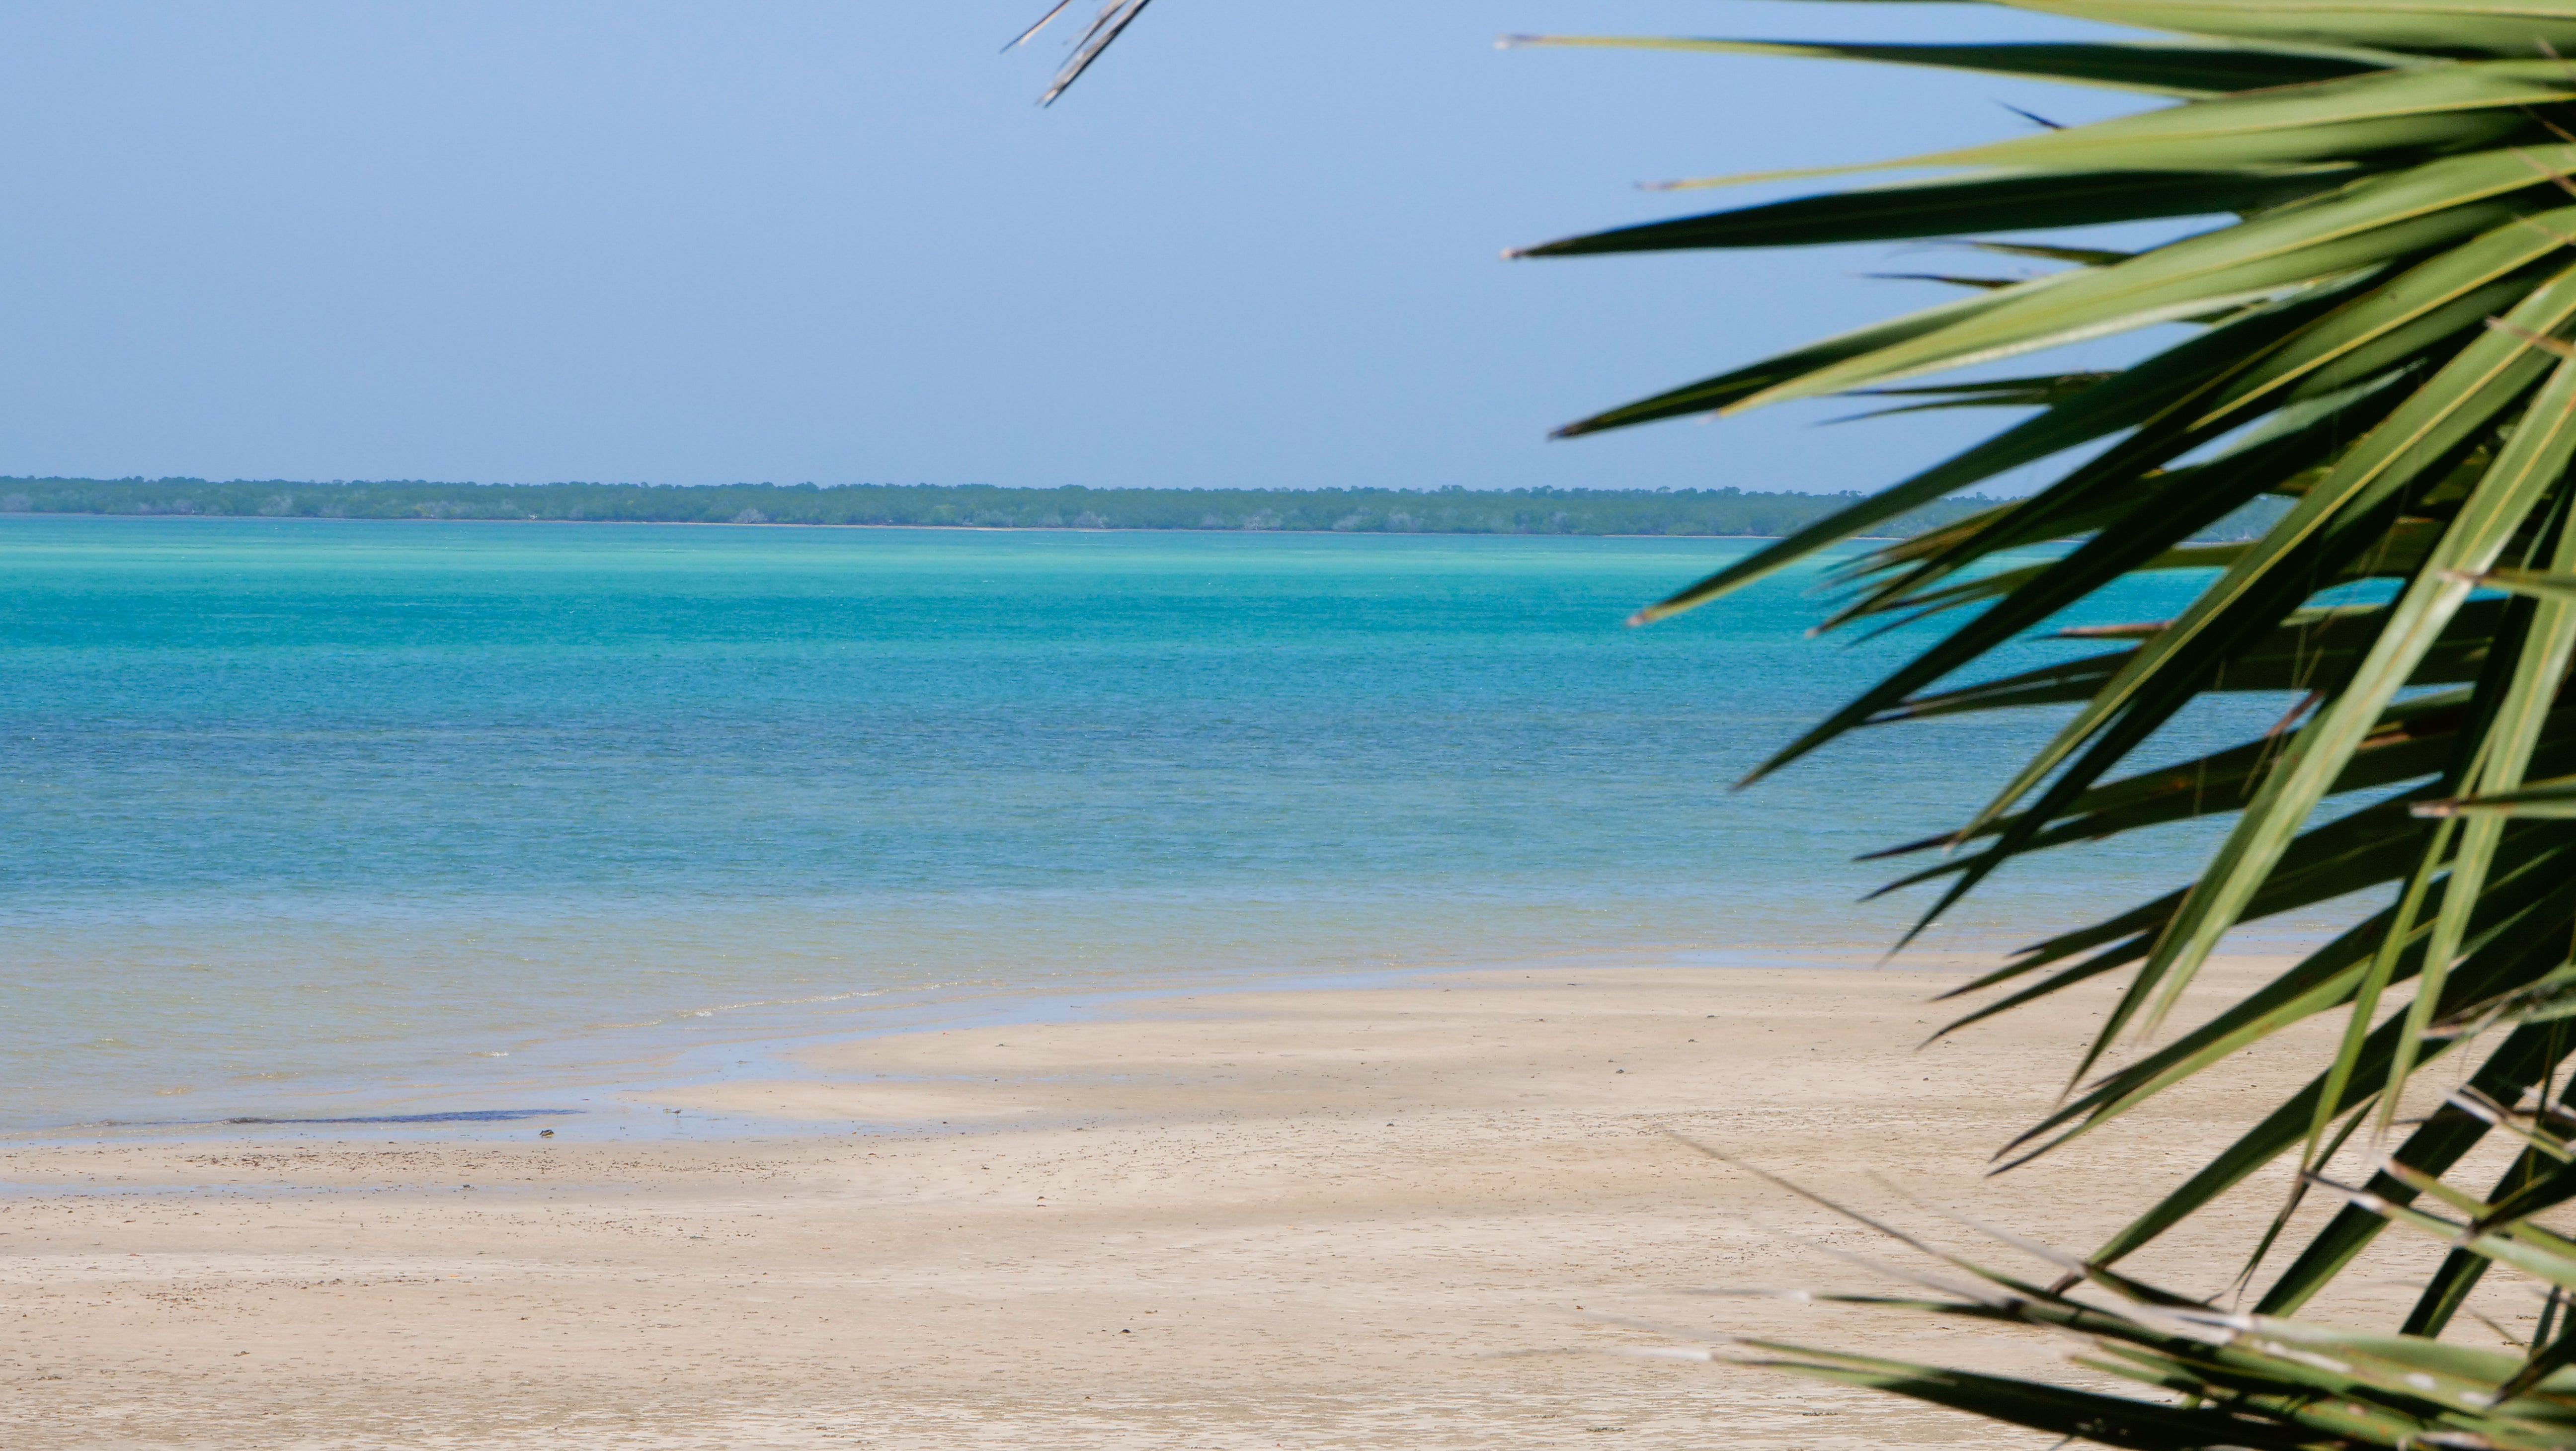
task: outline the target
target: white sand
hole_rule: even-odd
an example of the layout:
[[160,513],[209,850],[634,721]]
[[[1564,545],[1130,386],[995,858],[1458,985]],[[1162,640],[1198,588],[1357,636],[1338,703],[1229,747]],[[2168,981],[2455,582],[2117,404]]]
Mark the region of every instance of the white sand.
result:
[[[910,1124],[906,1131],[629,1146],[537,1140],[421,1147],[365,1139],[0,1150],[18,1193],[0,1204],[0,1443],[12,1447],[1324,1447],[2045,1445],[1945,1413],[1758,1372],[1595,1353],[1669,1342],[1608,1315],[1985,1366],[2050,1368],[2066,1347],[1914,1317],[1685,1294],[1691,1287],[1882,1284],[1781,1234],[1880,1255],[1872,1238],[1673,1140],[1668,1127],[1957,1243],[1952,1208],[2081,1250],[2172,1182],[2315,1060],[2292,1052],[2221,1070],[2094,1140],[1998,1180],[1978,1177],[1982,1157],[2049,1106],[2104,998],[2097,992],[1916,1052],[1950,973],[1731,969],[1446,976],[1420,988],[1219,994],[1159,1001],[1116,1021],[893,1037],[806,1050],[807,1077],[697,1093],[689,1107]],[[2240,1243],[2280,1193],[2271,1177],[2133,1263],[2197,1294],[2219,1290],[2235,1267],[2206,1247]],[[2383,1318],[2366,1290],[2324,1310]],[[2390,1241],[2389,1267],[2421,1263],[2424,1250]]]

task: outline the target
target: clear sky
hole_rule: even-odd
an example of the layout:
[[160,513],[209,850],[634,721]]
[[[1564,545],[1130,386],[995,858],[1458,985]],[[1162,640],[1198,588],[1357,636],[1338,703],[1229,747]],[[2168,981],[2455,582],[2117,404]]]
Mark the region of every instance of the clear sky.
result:
[[235,477],[1277,486],[1868,488],[1999,419],[1989,414],[1817,431],[1837,405],[1548,444],[1550,425],[1946,293],[1854,274],[1978,260],[1888,248],[1502,262],[1502,247],[1803,189],[1658,195],[1634,182],[1927,150],[2026,130],[2001,102],[2076,120],[2139,104],[2107,93],[1889,68],[1632,52],[1496,51],[1493,36],[1514,31],[1942,38],[2068,33],[2063,23],[1976,7],[1659,0],[1165,0],[1058,106],[1033,107],[1061,41],[996,55],[1041,1],[265,0],[246,5],[24,0],[0,9],[0,160],[10,185],[0,269],[0,473]]

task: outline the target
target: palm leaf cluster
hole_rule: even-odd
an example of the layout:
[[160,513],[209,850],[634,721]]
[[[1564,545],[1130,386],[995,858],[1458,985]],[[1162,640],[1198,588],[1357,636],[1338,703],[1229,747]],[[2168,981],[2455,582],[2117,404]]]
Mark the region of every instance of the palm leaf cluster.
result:
[[[2036,945],[1970,988],[1999,992],[1962,1024],[2116,972],[2127,980],[2064,1105],[2014,1146],[2028,1156],[2088,1133],[2190,1076],[2307,1018],[2343,1014],[2342,1048],[2305,1087],[2100,1249],[2107,1266],[2284,1154],[2313,1167],[2366,1122],[2386,1132],[2410,1074],[2461,1055],[2477,1091],[2507,1102],[2556,1081],[2576,1038],[2530,996],[2567,992],[2575,916],[2576,705],[2562,700],[2576,628],[2569,461],[2576,445],[2576,63],[2576,3],[2457,0],[2004,0],[2020,8],[2166,31],[2155,41],[1980,45],[1580,40],[1945,66],[2136,91],[2174,102],[2113,119],[1883,164],[1938,174],[1592,234],[1525,250],[1524,257],[1931,239],[2064,264],[2038,276],[1982,279],[1962,298],[1750,364],[1568,425],[1568,436],[1802,398],[1901,389],[1909,400],[2036,407],[2024,420],[1640,612],[1646,622],[1717,599],[1944,494],[2062,456],[2073,461],[2035,494],[1847,562],[1835,628],[1963,618],[1894,673],[1779,751],[1755,779],[1866,725],[2036,705],[2072,710],[2064,726],[1956,831],[1891,853],[1954,849],[1907,880],[1941,887],[1927,923],[2015,858],[2201,816],[2237,818],[2203,877],[2167,896]],[[2386,904],[2217,1016],[2086,1082],[2111,1047],[2157,1024],[2231,928],[2343,899]],[[2093,648],[2042,668],[1995,673],[1987,661],[2085,599],[2146,572],[2217,572],[2176,617],[2128,629],[2065,632]],[[1927,385],[1929,376],[2174,322],[2188,337],[2126,368]],[[2193,760],[2155,760],[2157,734],[2197,701],[2248,691],[2298,702],[2273,730]],[[2413,1126],[2368,1191],[2402,1208],[2496,1129],[2453,1113]],[[2299,1249],[2263,1294],[2262,1314],[2288,1314],[2352,1260],[2390,1221],[2350,1205]],[[2132,252],[2051,243],[2034,231],[2168,218],[2187,223],[2178,239]],[[2270,532],[2245,545],[2191,547],[2194,532],[2267,494],[2295,501]],[[2484,1265],[2472,1257],[2427,1290],[2408,1328],[2438,1330]],[[2375,582],[2381,604],[2331,603],[2330,589]]]
[[[2442,1180],[2514,1120],[2455,1107],[2400,1125],[2397,1108],[2412,1077],[2437,1064],[2481,1104],[2562,1104],[2576,1026],[2576,704],[2566,693],[2576,632],[2576,62],[2576,0],[1996,0],[2007,7],[2152,32],[2140,40],[1919,45],[1529,37],[1529,43],[1635,45],[1944,67],[2129,91],[2159,102],[2126,116],[1875,164],[1929,175],[1589,234],[1526,249],[1525,258],[1941,239],[2053,271],[1962,278],[1964,295],[1576,421],[1562,436],[1851,393],[1921,405],[2035,408],[2001,431],[1639,612],[1641,624],[1718,599],[1939,498],[2025,468],[2057,469],[2036,493],[1845,561],[1835,629],[1956,621],[1899,669],[1781,749],[1754,780],[1862,728],[1962,713],[2053,706],[2066,722],[1957,830],[1889,854],[1952,850],[1906,880],[1939,887],[1927,924],[2017,858],[2196,818],[2234,818],[2204,874],[2168,895],[2039,943],[1963,991],[1995,994],[1951,1028],[2117,973],[2125,982],[2063,1105],[2012,1147],[2026,1157],[2086,1135],[2226,1058],[2310,1019],[2341,1020],[2340,1046],[2305,1085],[2083,1261],[2089,1280],[2285,1155],[2311,1175],[2363,1128],[2392,1144],[2385,1166],[2300,1243],[2286,1208],[2245,1265],[2259,1297],[2245,1322],[2186,1334],[2184,1310],[2150,1296],[2100,1311],[2015,1287],[2011,1318],[2065,1319],[2146,1379],[2197,1397],[2194,1409],[2061,1428],[2121,1445],[2256,1445],[2336,1439],[2559,1446],[2576,1384],[2429,1348],[2491,1264],[2513,1261],[2559,1285],[2569,1249],[2522,1218],[2534,1182],[2560,1183],[2563,1146],[2523,1136],[2494,1187],[2465,1195]],[[2256,1349],[2394,1222],[2421,1228],[2425,1197],[2450,1206],[2455,1248],[2385,1352],[2439,1392],[2354,1389],[2349,1424],[2320,1397],[2343,1395]],[[2352,901],[2347,930],[2211,1018],[2118,1062],[2108,1052],[2156,1027],[2232,929]],[[2141,574],[2215,572],[2177,615],[2132,628],[2060,632],[2083,651],[2039,669],[2007,669],[2003,653],[2079,604]],[[2159,759],[2159,735],[2197,702],[2253,692],[2296,702],[2272,729],[2190,760]],[[2188,336],[2123,369],[1992,374],[2068,344],[2175,324]],[[2289,502],[2277,525],[2244,545],[2190,546],[2210,524],[2264,497]],[[2102,248],[2052,231],[2165,220],[2179,236],[2139,250]],[[1915,1371],[1812,1355],[1804,1368],[1930,1394]],[[1106,6],[1088,43],[1142,7]]]
[[[2072,1257],[1997,1230],[1984,1232],[2050,1267],[2047,1284],[1997,1270],[1806,1194],[1944,1266],[1934,1273],[1858,1261],[1918,1292],[1898,1296],[1798,1292],[1795,1298],[2041,1328],[2080,1343],[2076,1365],[2170,1395],[2154,1399],[1762,1340],[1729,1341],[1726,1359],[1811,1378],[1889,1392],[2044,1432],[2148,1451],[2228,1447],[2275,1451],[2326,1446],[2447,1447],[2473,1451],[2561,1451],[2576,1444],[2576,1340],[2566,1314],[2576,1283],[2576,1242],[2533,1223],[2533,1214],[2576,1194],[2566,1117],[2547,1108],[2516,1110],[2477,1095],[2462,1095],[2443,1111],[2504,1128],[2540,1152],[2546,1164],[2493,1201],[2399,1165],[2389,1168],[2440,1208],[2421,1210],[2319,1178],[2361,1213],[2450,1245],[2453,1257],[2501,1268],[2533,1294],[2539,1312],[2527,1338],[2497,1327],[2512,1348],[2490,1349],[2443,1342],[2431,1333],[2357,1331],[2275,1315],[2227,1310],[2125,1276],[2098,1260]],[[1650,1353],[1714,1361],[1717,1350],[1663,1350]]]

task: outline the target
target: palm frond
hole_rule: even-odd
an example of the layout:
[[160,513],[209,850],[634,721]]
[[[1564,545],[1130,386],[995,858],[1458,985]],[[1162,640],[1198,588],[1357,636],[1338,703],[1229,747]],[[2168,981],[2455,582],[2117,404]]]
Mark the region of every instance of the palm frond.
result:
[[[1577,420],[1565,436],[1827,395],[1901,398],[1898,409],[2008,404],[2038,411],[1995,435],[1643,609],[1640,624],[1715,601],[1947,493],[2088,445],[2096,449],[2028,498],[1845,561],[1832,629],[1961,619],[1880,683],[1779,750],[1754,780],[1867,727],[2034,706],[2073,714],[1954,831],[1900,848],[1973,847],[1899,882],[1940,887],[1927,926],[2011,861],[2196,818],[2235,818],[2198,881],[2036,944],[1978,986],[1995,996],[1949,1030],[2116,972],[2128,980],[2103,1029],[2076,1056],[2073,1096],[2010,1150],[2023,1158],[2099,1131],[2212,1066],[2322,1014],[2345,1017],[2343,1041],[2307,1085],[2141,1213],[2094,1258],[2116,1262],[2284,1154],[2309,1165],[2361,1113],[2388,1120],[2406,1082],[2428,1062],[2468,1057],[2472,1081],[2501,1101],[2555,1079],[2576,1037],[2551,1027],[2576,995],[2566,968],[2576,911],[2576,702],[2566,694],[2576,642],[2576,207],[2575,4],[2428,0],[2030,0],[2020,8],[2165,32],[2161,41],[1938,46],[1550,38],[1547,42],[1942,66],[2140,91],[2177,102],[2111,119],[1802,176],[1913,166],[1946,174],[1626,227],[1522,250],[1525,257],[1991,236],[2072,270],[2011,282]],[[2115,1044],[2160,1022],[2240,923],[2351,902],[2346,931],[2210,1019],[2096,1079]],[[2049,664],[1991,665],[2074,607],[2148,573],[2193,568],[2214,576],[2173,618],[2080,639],[2114,645]],[[1948,383],[1943,373],[2180,320],[2199,334],[2118,371]],[[2276,691],[2287,708],[2273,729],[2177,764],[2146,755],[2164,726],[2205,698]],[[2372,1193],[2399,1208],[2500,1124],[2456,1109],[2416,1129]],[[2309,1239],[2265,1293],[2275,1308],[2304,1302],[2389,1220],[2354,1209]],[[2265,495],[2289,504],[2259,539],[2219,551],[2186,543],[2200,526]],[[2174,238],[2130,253],[2088,249],[2056,228],[2172,218]],[[2368,580],[2395,593],[2366,607],[2329,603],[2323,592]],[[2457,1277],[2429,1290],[2424,1317],[2447,1317]]]
[[[2134,113],[1918,155],[1796,172],[1746,172],[1685,185],[1913,168],[1929,175],[1586,233],[1507,254],[1527,258],[1880,242],[1958,242],[2068,266],[2040,277],[1965,277],[1971,293],[1577,418],[1560,437],[1832,395],[1891,399],[1895,410],[2011,405],[2029,416],[1639,610],[1641,625],[1721,599],[1934,500],[2013,471],[2070,459],[2033,495],[1840,560],[1834,630],[1941,620],[1951,628],[1761,765],[1754,780],[1865,729],[2032,706],[2066,713],[2050,738],[1935,844],[1969,849],[1907,879],[1939,890],[1927,926],[2011,861],[2051,870],[2060,848],[2191,820],[2233,818],[2198,879],[2044,939],[1980,981],[1960,1026],[2116,973],[2126,981],[2100,1032],[2073,1052],[2070,1099],[2008,1150],[2024,1158],[2102,1131],[2214,1065],[2322,1016],[2343,1028],[2310,1080],[2142,1211],[2086,1262],[2104,1270],[2285,1155],[2309,1171],[2368,1114],[2383,1126],[2425,1064],[2456,1063],[2479,1095],[2508,1105],[2567,1080],[2576,932],[2576,481],[2576,63],[2576,0],[1998,0],[2008,7],[2151,32],[2133,41],[1945,44],[1545,37],[1525,42],[1930,66],[2128,91],[2160,102]],[[2227,1355],[2181,1348],[2152,1316],[2111,1363],[2202,1398],[2202,1415],[2139,1419],[2133,1445],[2187,1444],[2224,1421],[2229,1443],[2562,1445],[2557,1407],[2489,1414],[2576,1381],[2576,1359],[2524,1385],[2511,1365],[2477,1371],[2494,1406],[2353,1386],[2348,1414],[2312,1400],[2319,1386],[2245,1348],[2289,1329],[2226,1327]],[[2392,1161],[2260,1288],[2266,1315],[2292,1313],[2437,1184],[2439,1176],[2498,1134],[2547,1159],[2516,1118],[2452,1105],[2406,1133]],[[2172,1013],[2204,962],[2245,922],[2286,912],[2341,912],[2342,931],[2271,980],[2125,1063],[2111,1051]],[[2083,1435],[2081,1404],[1921,1369],[1798,1353],[1802,1373],[1861,1379]],[[2034,666],[2022,652],[2070,610],[2151,572],[2212,575],[2170,619],[2067,639],[2068,658]],[[2276,723],[2180,763],[2152,755],[2164,729],[2201,701],[2277,692]],[[2124,368],[1951,374],[2172,323],[2192,334]],[[2427,1287],[2409,1329],[2438,1332],[2492,1255],[2473,1238]],[[1078,40],[1051,100],[1135,20],[1144,0],[1111,0]],[[2267,498],[2285,506],[2259,538],[2212,553],[2188,542],[2206,524]],[[2162,244],[2109,251],[2063,229],[2164,221]],[[2384,592],[2364,606],[2320,596],[2358,583]]]
[[[2576,1444],[2576,1336],[2551,1323],[2506,1350],[2444,1342],[2436,1333],[2360,1331],[2265,1311],[2238,1313],[2119,1274],[2097,1257],[2074,1256],[1984,1226],[1968,1226],[2059,1272],[2047,1286],[1951,1253],[1789,1184],[1783,1187],[1970,1278],[1932,1275],[1839,1252],[1835,1257],[1908,1286],[1906,1293],[1799,1292],[1810,1303],[2025,1326],[2068,1338],[2078,1365],[2160,1394],[2155,1399],[1752,1338],[1717,1336],[1656,1352],[1869,1388],[2058,1436],[2122,1448],[2203,1451],[2207,1448],[2448,1447],[2495,1451],[2563,1451]],[[2576,1282],[2576,1244],[2530,1221],[2543,1195],[2503,1203],[2394,1162],[2387,1167],[2410,1193],[2441,1205],[2437,1213],[2317,1176],[2315,1186],[2373,1220],[2455,1244],[2454,1258],[2559,1291]],[[2486,1098],[2474,1106],[2497,1121],[2531,1123],[2531,1115]]]

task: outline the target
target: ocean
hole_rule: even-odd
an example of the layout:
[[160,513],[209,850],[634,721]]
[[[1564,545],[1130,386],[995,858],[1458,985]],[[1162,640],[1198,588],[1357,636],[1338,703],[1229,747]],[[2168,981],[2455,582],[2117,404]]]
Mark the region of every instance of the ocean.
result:
[[[1028,999],[1083,1006],[1122,989],[1486,965],[1872,961],[1927,899],[1857,900],[1890,873],[1853,855],[1954,824],[2058,718],[1975,716],[1869,731],[1745,793],[1735,778],[1929,637],[1919,632],[1855,646],[1804,637],[1826,607],[1811,567],[1665,625],[1625,629],[1631,609],[1757,546],[1746,540],[860,529],[0,516],[0,722],[9,788],[0,798],[2,1132],[568,1106],[747,1045],[869,1030]],[[2179,885],[2215,841],[2206,823],[2060,853],[2066,865],[2007,872],[1925,941],[1940,952],[1998,952]],[[2264,697],[2192,717],[2152,754],[2174,757],[2282,710]],[[2199,578],[2175,575],[2087,605],[2085,621],[2157,618]],[[2037,640],[2014,649],[2031,664],[2080,647]]]

